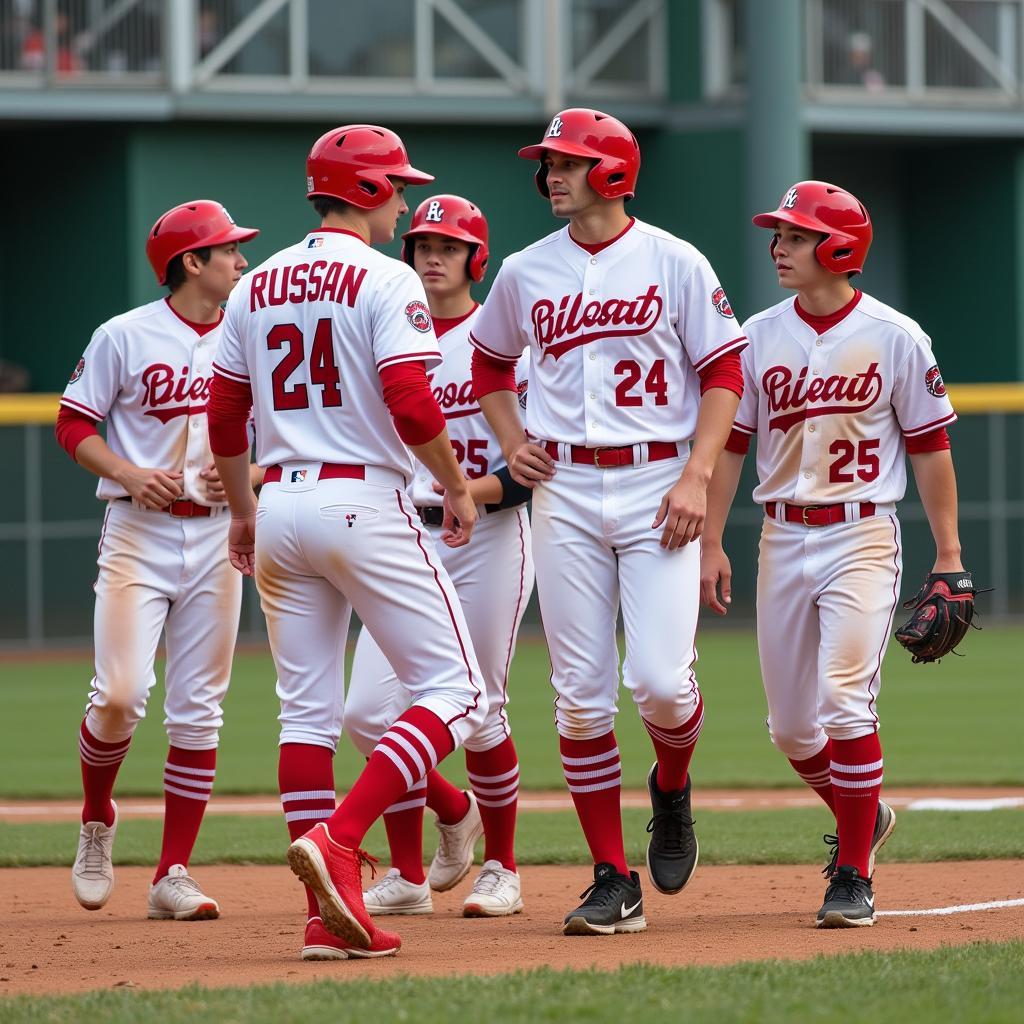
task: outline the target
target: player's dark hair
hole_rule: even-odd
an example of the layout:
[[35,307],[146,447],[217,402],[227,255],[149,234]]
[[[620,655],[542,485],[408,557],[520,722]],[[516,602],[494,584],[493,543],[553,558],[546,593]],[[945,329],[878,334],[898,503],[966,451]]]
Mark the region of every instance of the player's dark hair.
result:
[[311,200],[313,207],[321,219],[325,219],[329,214],[335,214],[342,215],[352,209],[352,205],[336,198],[327,196],[318,196],[313,197]]
[[[184,252],[174,257],[167,266],[166,279],[166,285],[172,293],[185,283],[187,276],[183,263]],[[202,264],[208,263],[211,257],[212,247],[204,246],[188,251],[193,253]]]

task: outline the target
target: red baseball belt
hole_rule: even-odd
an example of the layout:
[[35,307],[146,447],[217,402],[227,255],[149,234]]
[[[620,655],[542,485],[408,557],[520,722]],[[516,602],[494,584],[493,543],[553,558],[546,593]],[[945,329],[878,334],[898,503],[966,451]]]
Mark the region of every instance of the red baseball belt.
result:
[[[178,499],[161,509],[145,509],[149,511],[157,511],[164,512],[176,518],[209,517],[213,512],[213,508],[185,499]],[[132,498],[126,495],[117,500],[132,502]]]
[[[636,445],[588,447],[572,445],[570,449],[571,462],[601,468],[612,468],[636,465],[635,453]],[[678,444],[668,442],[652,441],[645,443],[648,451],[647,461],[652,462],[678,457]],[[559,442],[549,441],[544,444],[544,449],[552,459],[559,462],[561,446]]]
[[[319,471],[318,480],[343,478],[350,479],[365,479],[365,466],[349,464],[333,464],[323,463]],[[264,484],[282,481],[282,467],[278,465],[273,465],[266,470],[263,480]],[[292,471],[293,475],[298,472],[306,472],[302,470]],[[294,479],[290,482],[300,482]]]
[[[783,517],[786,522],[797,523],[811,527],[831,525],[848,521],[846,504],[797,506],[799,505],[783,504]],[[876,514],[876,505],[872,502],[860,502],[859,507],[859,519],[869,518]],[[770,500],[764,504],[765,514],[772,519],[777,519],[778,503]]]

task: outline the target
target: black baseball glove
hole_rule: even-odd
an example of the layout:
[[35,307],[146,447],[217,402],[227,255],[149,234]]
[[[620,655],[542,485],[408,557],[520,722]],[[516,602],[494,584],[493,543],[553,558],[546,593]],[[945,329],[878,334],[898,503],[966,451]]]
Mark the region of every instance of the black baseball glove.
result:
[[930,663],[938,660],[954,651],[971,626],[974,617],[976,592],[970,571],[942,573],[930,573],[920,591],[904,607],[914,609],[910,619],[896,630],[895,637],[911,654],[913,663]]

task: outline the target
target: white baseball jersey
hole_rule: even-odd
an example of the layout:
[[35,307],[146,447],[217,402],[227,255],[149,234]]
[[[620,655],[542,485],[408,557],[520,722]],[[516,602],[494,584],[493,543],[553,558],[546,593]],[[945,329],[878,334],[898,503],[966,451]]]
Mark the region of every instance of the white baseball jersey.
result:
[[350,231],[321,228],[276,254],[241,280],[229,300],[214,369],[226,378],[252,385],[256,441],[255,461],[264,466],[295,461],[368,465],[389,468],[411,477],[411,457],[398,436],[383,397],[379,371],[386,366],[419,359],[432,368],[441,358],[421,282],[409,265],[376,252]]
[[[110,319],[96,330],[61,397],[61,404],[96,420],[107,420],[106,442],[113,451],[137,466],[183,472],[183,497],[205,505],[223,504],[208,501],[205,481],[197,475],[213,462],[208,437],[206,406],[212,374],[212,359],[221,332],[220,326],[201,336],[173,311],[166,299],[160,299]],[[125,496],[127,491],[111,479],[100,478],[96,496],[106,500]]]
[[722,287],[707,260],[691,244],[637,220],[622,236],[594,256],[574,242],[565,227],[506,259],[471,332],[471,342],[488,355],[514,361],[528,345],[532,353],[531,394],[526,417],[527,430],[533,437],[589,446],[618,445],[655,440],[687,441],[695,431],[700,397],[698,371],[723,354],[740,349],[745,342]]
[[902,499],[906,485],[905,438],[924,434],[954,422],[956,418],[931,350],[930,340],[916,322],[864,293],[850,314],[821,336],[798,315],[792,297],[749,319],[744,326],[750,342],[742,357],[745,390],[736,416],[736,430],[758,436],[757,467],[760,482],[753,495],[756,502],[778,500],[801,505],[869,501],[882,505]]
[[[450,439],[463,472],[471,480],[496,472],[506,465],[501,449],[480,408],[472,388],[470,331],[479,313],[478,308],[465,319],[443,334],[438,341],[444,362],[428,375],[434,395],[445,417]],[[410,495],[418,506],[440,505],[443,499],[433,489],[434,477],[425,466],[417,461]],[[526,408],[529,356],[527,351],[519,361],[516,369],[517,389],[521,408]]]

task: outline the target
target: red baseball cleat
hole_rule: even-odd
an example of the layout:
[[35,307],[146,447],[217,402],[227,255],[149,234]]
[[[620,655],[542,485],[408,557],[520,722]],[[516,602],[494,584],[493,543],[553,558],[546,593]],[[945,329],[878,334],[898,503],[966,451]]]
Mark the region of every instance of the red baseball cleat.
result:
[[355,948],[328,932],[319,917],[314,917],[307,922],[301,959],[305,961],[323,961],[382,957],[395,955],[401,946],[401,941],[398,935],[374,928],[369,949]]
[[331,838],[325,823],[321,822],[304,835],[292,843],[288,850],[288,859],[292,872],[316,894],[324,928],[330,933],[361,950],[371,950],[375,928],[364,906],[361,879],[361,865],[363,861],[372,864],[374,860],[362,851],[341,846]]

